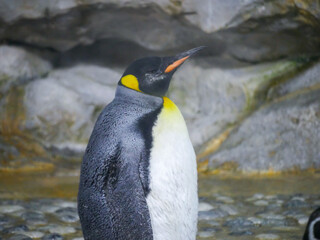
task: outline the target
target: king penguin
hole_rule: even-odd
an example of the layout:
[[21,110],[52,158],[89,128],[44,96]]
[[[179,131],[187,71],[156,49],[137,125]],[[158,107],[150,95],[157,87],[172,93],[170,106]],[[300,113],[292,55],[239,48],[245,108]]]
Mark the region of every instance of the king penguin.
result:
[[320,207],[317,209],[310,215],[306,228],[303,238],[303,240],[320,240]]
[[125,71],[118,84],[114,100],[106,106],[98,118],[88,143],[82,162],[78,198],[78,210],[83,233],[85,240],[192,240],[196,239],[198,209],[197,176],[196,159],[184,119],[178,108],[169,98],[165,97],[173,74],[184,61],[204,47],[198,47],[171,57],[148,57],[134,61]]

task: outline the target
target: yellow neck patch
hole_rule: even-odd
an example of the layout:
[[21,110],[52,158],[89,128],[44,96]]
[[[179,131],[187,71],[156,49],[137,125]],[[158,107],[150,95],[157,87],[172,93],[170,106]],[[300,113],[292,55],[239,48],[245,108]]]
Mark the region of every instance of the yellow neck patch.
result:
[[175,111],[179,108],[174,104],[174,102],[169,99],[170,98],[164,97],[163,98],[164,103],[163,101],[163,107],[167,110],[171,111]]
[[139,84],[138,80],[135,76],[130,74],[131,75],[127,75],[121,78],[121,81],[122,85],[126,86],[128,88],[141,92],[141,90],[139,88]]
[[[167,128],[172,128],[172,126],[175,126],[176,130],[181,128],[186,129],[183,131],[187,131],[186,128],[183,117],[179,109],[174,103],[173,101],[166,97],[163,97],[163,107],[161,112],[159,116],[159,119],[163,119],[160,121],[165,121],[165,125],[169,127]],[[177,124],[178,122],[178,126]]]

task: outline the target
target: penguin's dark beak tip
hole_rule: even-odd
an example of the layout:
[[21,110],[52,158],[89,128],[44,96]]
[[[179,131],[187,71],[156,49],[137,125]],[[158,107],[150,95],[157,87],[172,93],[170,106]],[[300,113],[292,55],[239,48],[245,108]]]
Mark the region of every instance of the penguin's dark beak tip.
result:
[[194,48],[179,54],[174,57],[176,60],[165,69],[165,73],[166,73],[170,72],[178,67],[186,60],[190,57],[198,52],[203,49],[207,47],[205,46],[199,46],[201,47]]
[[182,58],[187,56],[189,57],[197,53],[203,49],[208,47],[206,46],[202,46],[194,48],[182,53],[178,54],[177,57]]

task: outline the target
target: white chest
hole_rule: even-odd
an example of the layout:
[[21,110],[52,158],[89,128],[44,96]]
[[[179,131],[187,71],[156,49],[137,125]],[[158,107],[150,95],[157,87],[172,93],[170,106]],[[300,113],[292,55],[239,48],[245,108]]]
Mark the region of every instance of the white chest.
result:
[[153,146],[151,150],[150,161],[150,192],[147,198],[147,202],[150,214],[154,238],[156,240],[194,240],[196,237],[198,208],[197,179],[196,158],[183,117],[178,109],[169,99],[165,99],[164,107],[153,129]]

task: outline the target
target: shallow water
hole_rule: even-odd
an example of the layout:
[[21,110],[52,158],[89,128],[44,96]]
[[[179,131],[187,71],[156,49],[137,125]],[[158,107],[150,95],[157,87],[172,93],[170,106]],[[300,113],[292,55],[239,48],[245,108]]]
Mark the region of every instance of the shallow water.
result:
[[[320,206],[320,172],[315,174],[289,175],[268,177],[250,176],[199,176],[199,194],[201,206],[199,217],[199,228],[198,239],[243,240],[259,239],[259,234],[268,234],[265,239],[301,239],[308,216],[315,208]],[[81,236],[80,225],[76,213],[76,199],[78,179],[78,170],[50,174],[29,174],[25,175],[16,173],[8,174],[1,173],[0,178],[0,238],[9,239],[19,234],[30,235],[33,240],[48,236],[56,231],[66,240],[76,239]],[[27,226],[25,230],[17,229],[11,230],[20,225]]]

